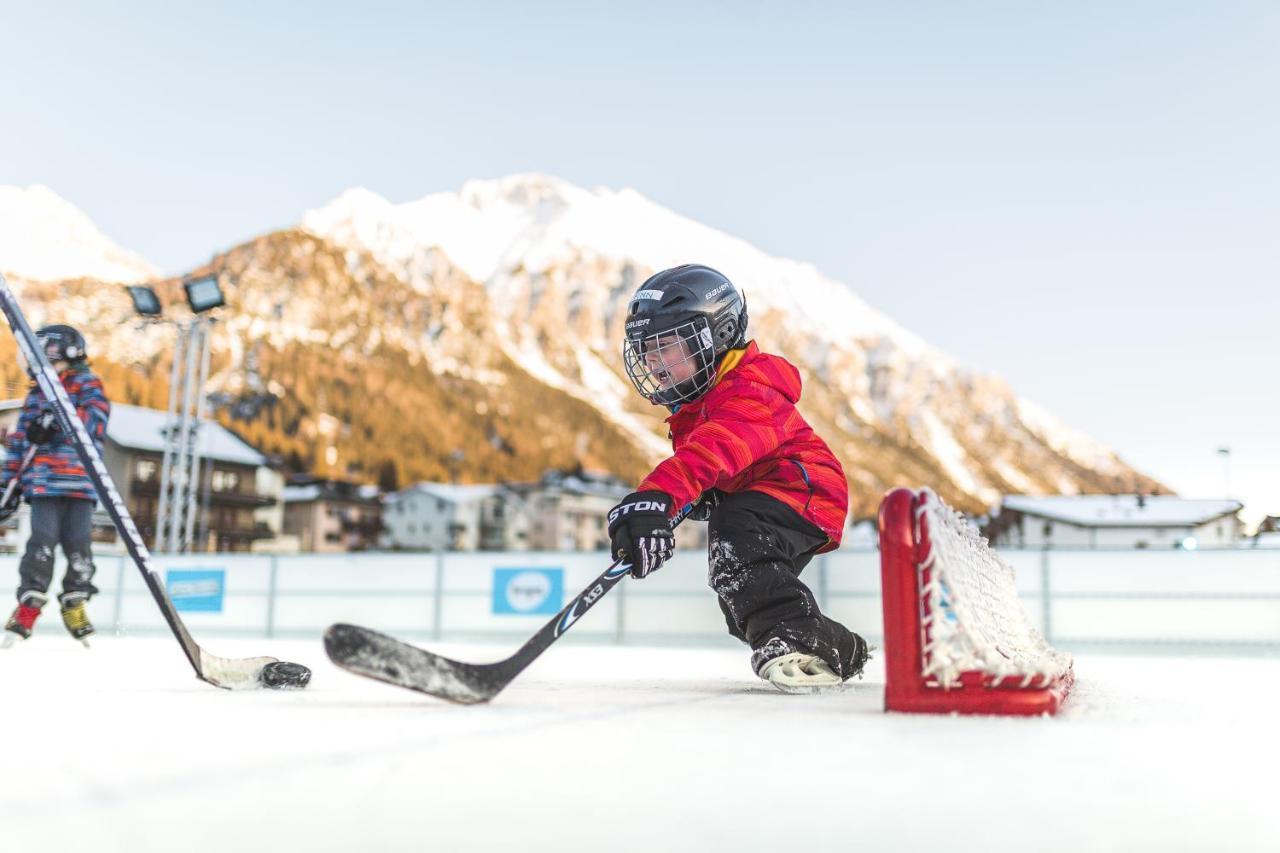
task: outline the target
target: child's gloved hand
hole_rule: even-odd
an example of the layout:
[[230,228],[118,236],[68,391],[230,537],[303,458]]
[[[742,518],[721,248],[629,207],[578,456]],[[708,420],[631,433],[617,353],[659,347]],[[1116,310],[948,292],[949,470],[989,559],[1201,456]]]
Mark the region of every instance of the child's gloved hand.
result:
[[723,492],[715,488],[706,490],[695,503],[687,516],[688,520],[703,521],[709,521],[713,511],[717,507],[724,496]]
[[630,574],[635,578],[642,578],[655,571],[672,556],[674,548],[674,536],[670,526],[669,515],[673,502],[669,495],[659,491],[632,492],[610,512],[608,529],[613,559],[628,559],[631,563]]
[[60,428],[55,414],[50,410],[46,409],[33,419],[26,430],[26,439],[33,444],[43,444],[48,442],[56,436]]

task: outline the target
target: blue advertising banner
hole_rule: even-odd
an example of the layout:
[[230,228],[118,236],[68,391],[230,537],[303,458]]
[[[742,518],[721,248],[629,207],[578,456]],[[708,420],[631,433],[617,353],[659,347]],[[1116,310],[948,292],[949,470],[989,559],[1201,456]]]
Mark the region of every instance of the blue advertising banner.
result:
[[197,612],[215,612],[219,613],[223,611],[225,584],[225,569],[169,569],[166,574],[166,588],[178,611]]
[[492,613],[499,615],[555,615],[563,606],[563,568],[495,568],[493,576]]

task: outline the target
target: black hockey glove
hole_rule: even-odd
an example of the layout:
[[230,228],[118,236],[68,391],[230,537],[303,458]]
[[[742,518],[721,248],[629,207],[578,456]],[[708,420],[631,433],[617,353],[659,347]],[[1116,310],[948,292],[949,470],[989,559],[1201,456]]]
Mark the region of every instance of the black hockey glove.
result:
[[49,410],[45,410],[35,417],[26,429],[26,439],[33,444],[44,444],[52,440],[57,434],[60,428],[55,414]]
[[694,504],[692,509],[686,517],[691,520],[708,522],[713,511],[719,504],[725,495],[717,489],[708,489]]
[[630,574],[637,579],[645,577],[657,569],[673,555],[674,537],[668,518],[673,502],[670,496],[660,491],[643,491],[631,493],[609,513],[608,530],[612,545],[611,550],[614,560],[628,559],[631,563]]

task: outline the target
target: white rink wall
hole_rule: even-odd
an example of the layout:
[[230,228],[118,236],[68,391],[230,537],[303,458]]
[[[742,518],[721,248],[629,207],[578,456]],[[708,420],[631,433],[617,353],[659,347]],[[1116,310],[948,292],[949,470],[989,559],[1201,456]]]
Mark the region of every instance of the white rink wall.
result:
[[[222,553],[155,557],[155,565],[174,593],[184,619],[197,636],[316,637],[333,621],[355,622],[406,637],[439,640],[514,639],[528,636],[609,564],[604,553],[479,552],[475,553],[378,553],[276,556]],[[1018,583],[1029,613],[1054,644],[1067,649],[1159,650],[1252,653],[1280,653],[1280,550],[1235,549],[1190,551],[1002,551],[1017,571]],[[709,644],[729,642],[713,593],[705,585],[705,556],[690,552],[679,555],[651,579],[621,584],[573,629],[571,639],[608,643]],[[843,551],[815,558],[803,574],[828,613],[873,640],[882,636],[878,551]],[[98,556],[98,594],[89,607],[100,630],[126,634],[162,633],[167,630],[136,569],[125,555]],[[0,577],[17,586],[17,556],[0,557]]]

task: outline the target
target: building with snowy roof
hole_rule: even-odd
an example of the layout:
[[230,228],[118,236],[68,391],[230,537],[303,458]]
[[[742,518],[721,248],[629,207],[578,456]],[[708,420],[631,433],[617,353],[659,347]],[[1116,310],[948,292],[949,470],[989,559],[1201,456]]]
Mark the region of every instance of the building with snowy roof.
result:
[[386,496],[383,511],[383,523],[390,548],[407,550],[478,550],[481,546],[481,520],[485,503],[494,496],[498,487],[492,484],[462,485],[432,482],[421,482]]
[[[563,551],[602,550],[609,547],[607,515],[632,490],[630,485],[609,474],[584,471],[569,472],[549,471],[536,483],[514,484],[508,487],[511,497],[506,514],[509,520],[518,513],[523,515],[522,529],[526,545],[530,550]],[[689,525],[684,536],[676,537],[682,545],[690,543],[699,531],[704,534],[699,545],[705,545],[705,525]]]
[[[272,539],[280,532],[281,522],[276,521],[283,480],[268,466],[265,456],[214,420],[202,419],[197,432],[202,464],[198,476],[198,509],[195,550],[250,551],[257,542]],[[113,402],[103,449],[103,460],[140,533],[149,544],[154,544],[167,412]],[[17,423],[23,400],[0,401],[0,430],[5,434]]]
[[312,476],[293,477],[283,490],[285,535],[297,536],[300,550],[311,552],[334,552],[368,550],[378,547],[382,528],[382,506],[377,487]]
[[996,546],[1033,548],[1056,547],[1089,548],[1168,548],[1227,547],[1236,545],[1242,537],[1244,527],[1238,516],[1242,503],[1228,499],[1184,499],[1176,495],[1119,495],[1033,496],[1020,495],[1006,496],[985,532]]
[[[525,550],[558,551],[602,550],[608,547],[607,514],[631,490],[629,485],[610,475],[583,471],[571,472],[549,471],[536,482],[469,485],[422,482],[386,497],[383,512],[383,524],[390,547],[409,550]],[[705,532],[701,525],[690,525],[690,532],[680,540],[685,546],[705,547]]]

